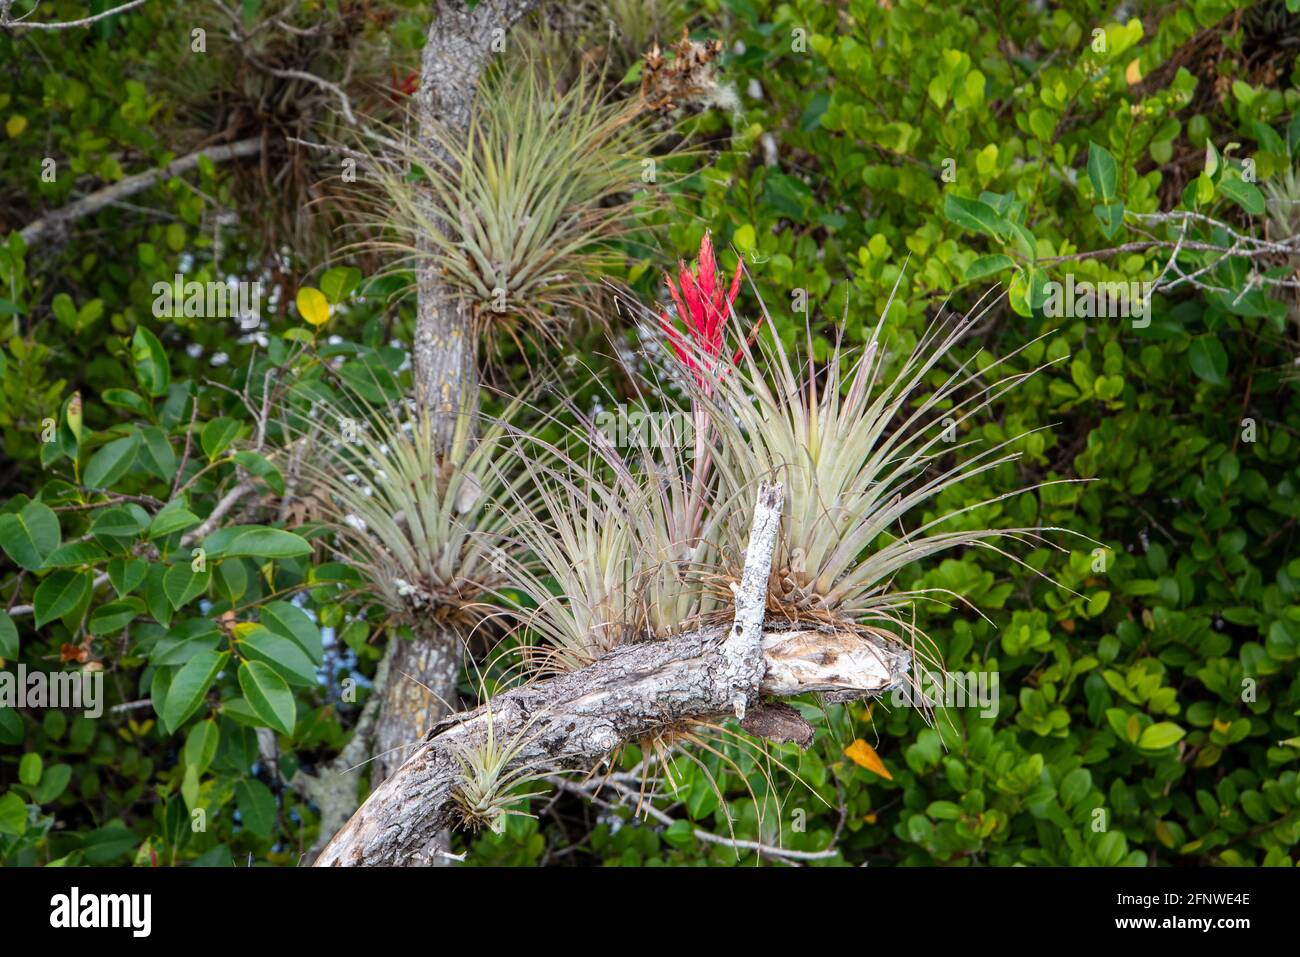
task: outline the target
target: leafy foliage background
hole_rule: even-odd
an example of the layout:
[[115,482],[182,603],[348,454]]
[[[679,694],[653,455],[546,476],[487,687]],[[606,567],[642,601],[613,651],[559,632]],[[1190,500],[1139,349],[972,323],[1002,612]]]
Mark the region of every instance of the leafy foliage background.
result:
[[[1300,16],[1285,3],[1133,3],[1120,24],[1108,3],[726,2],[679,10],[697,36],[723,36],[737,108],[700,111],[683,121],[700,153],[677,158],[661,251],[635,246],[615,272],[648,303],[662,298],[661,268],[712,230],[718,248],[741,252],[785,342],[805,335],[792,293],[806,290],[817,358],[826,359],[841,321],[847,345],[863,343],[902,273],[887,329],[904,352],[939,305],[968,309],[996,282],[1010,290],[962,352],[982,365],[1050,332],[1012,361],[1019,370],[1057,359],[967,437],[996,442],[1022,432],[1023,461],[963,485],[947,510],[1032,480],[1086,477],[985,508],[973,522],[1067,526],[1104,544],[1105,553],[1033,551],[1029,562],[1079,595],[983,550],[908,570],[899,585],[948,589],[981,608],[922,606],[918,612],[952,672],[997,672],[1001,695],[997,716],[859,704],[799,703],[820,730],[808,753],[771,748],[798,779],[732,742],[678,762],[679,789],[657,799],[670,824],[559,792],[535,799],[498,834],[457,837],[471,864],[729,864],[755,855],[699,840],[696,829],[805,851],[838,850],[825,864],[1292,865],[1300,826],[1298,494],[1295,290],[1250,288],[1239,256],[1206,273],[1223,292],[1181,287],[1156,297],[1150,324],[1044,316],[1043,285],[1069,271],[1094,282],[1151,279],[1169,256],[1158,248],[1094,254],[1138,241],[1133,215],[1187,208],[1250,232],[1279,228],[1241,160],[1251,158],[1260,186],[1283,181],[1300,151],[1299,61]],[[31,250],[11,231],[0,251],[0,414],[9,466],[3,472],[0,658],[35,669],[103,667],[109,707],[150,700],[92,721],[70,711],[0,709],[0,859],[10,864],[294,864],[315,839],[316,811],[289,783],[341,750],[392,627],[352,601],[347,563],[328,561],[305,512],[280,507],[285,478],[268,452],[280,437],[254,415],[268,391],[290,403],[336,384],[405,383],[413,304],[403,282],[364,260],[336,262],[271,246],[246,201],[260,172],[201,165],[197,175],[174,179]],[[211,64],[154,37],[189,33],[185,5],[151,4],[70,40],[0,35],[1,229],[14,230],[84,191],[194,148],[192,96],[164,75]],[[189,279],[266,277],[272,292],[260,334],[196,317],[155,320],[151,285],[180,271]],[[384,56],[368,61],[375,90],[416,64],[426,4],[344,4]],[[580,325],[562,355],[551,344],[505,343],[494,383],[518,384],[525,363],[574,359],[600,376],[610,360],[600,330]],[[242,475],[256,479],[237,526],[191,535]],[[309,282],[331,302],[329,325],[316,332],[291,302]],[[595,50],[606,27],[598,17],[573,39]],[[268,764],[256,728],[277,732],[279,758]],[[284,123],[230,112],[208,123]],[[208,571],[192,572],[193,546],[207,549]],[[289,146],[276,162],[320,162]],[[53,184],[38,175],[45,156],[59,163]]]

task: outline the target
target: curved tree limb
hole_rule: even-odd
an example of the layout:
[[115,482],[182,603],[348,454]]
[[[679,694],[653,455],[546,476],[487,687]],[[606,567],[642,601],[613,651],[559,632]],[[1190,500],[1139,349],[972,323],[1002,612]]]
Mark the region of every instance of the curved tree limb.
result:
[[257,155],[263,149],[262,137],[254,137],[229,144],[209,147],[176,159],[167,165],[130,176],[94,192],[28,224],[20,233],[24,241],[30,246],[60,231],[70,223],[93,214],[114,203],[151,187],[162,180],[185,173],[195,168],[203,156],[216,163]]
[[[727,675],[725,645],[730,629],[724,625],[660,641],[651,641],[621,647],[583,669],[502,693],[487,706],[446,718],[431,730],[423,747],[373,794],[317,858],[316,866],[398,865],[414,862],[437,833],[457,823],[456,790],[463,774],[456,755],[482,742],[490,723],[498,742],[522,734],[525,742],[514,762],[558,769],[589,767],[609,756],[620,742],[637,739],[678,723],[733,712],[735,690]],[[757,692],[782,697],[827,690],[877,696],[901,684],[911,664],[908,650],[856,632],[813,629],[769,624],[762,636],[764,672]]]
[[420,749],[372,794],[317,858],[317,866],[392,865],[414,862],[437,834],[457,822],[457,791],[463,774],[460,756],[479,745],[491,731],[496,741],[519,742],[509,765],[558,769],[588,767],[605,758],[623,741],[644,737],[667,727],[728,712],[741,713],[763,694],[784,698],[811,692],[852,692],[861,696],[881,693],[902,683],[912,662],[909,651],[863,632],[762,623],[767,581],[784,501],[780,483],[760,486],[732,625],[706,628],[684,635],[620,647],[583,669],[505,692],[474,711],[451,716],[432,727]]

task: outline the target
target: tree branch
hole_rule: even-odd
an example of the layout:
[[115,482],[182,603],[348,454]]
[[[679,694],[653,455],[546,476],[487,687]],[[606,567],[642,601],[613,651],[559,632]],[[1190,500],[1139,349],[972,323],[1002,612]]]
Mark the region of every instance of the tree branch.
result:
[[[460,755],[480,744],[489,733],[517,749],[509,764],[558,770],[589,766],[610,754],[622,741],[644,737],[662,728],[731,711],[740,712],[761,694],[785,697],[814,692],[852,692],[857,696],[880,694],[904,681],[911,661],[908,650],[865,631],[761,623],[783,496],[781,484],[760,487],[733,625],[708,627],[685,635],[622,646],[582,669],[505,692],[480,709],[447,717],[429,731],[424,744],[375,791],[317,858],[317,866],[404,864],[413,861],[439,832],[457,822],[456,797],[462,774]],[[752,670],[747,664],[752,654],[758,662]]]
[[112,9],[73,21],[47,23],[45,22],[24,22],[39,8],[39,0],[27,14],[17,19],[11,19],[9,13],[13,0],[4,0],[0,5],[0,27],[23,29],[50,30],[60,30],[90,25],[98,21],[127,11],[143,4],[147,0],[132,0]]
[[229,144],[210,147],[176,159],[167,165],[127,177],[86,196],[32,222],[21,230],[20,235],[29,246],[60,230],[70,223],[96,213],[110,204],[149,188],[162,180],[185,173],[195,168],[203,156],[216,163],[257,155],[264,145],[260,136]]

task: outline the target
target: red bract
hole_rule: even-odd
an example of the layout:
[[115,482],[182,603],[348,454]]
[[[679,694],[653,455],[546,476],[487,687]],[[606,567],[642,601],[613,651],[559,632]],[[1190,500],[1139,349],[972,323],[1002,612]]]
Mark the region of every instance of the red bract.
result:
[[[719,281],[717,264],[710,235],[706,233],[702,241],[694,272],[688,270],[684,262],[679,262],[679,279],[676,285],[667,273],[665,278],[679,318],[684,326],[688,343],[667,312],[661,313],[660,323],[677,357],[701,383],[707,370],[702,368],[700,359],[713,360],[723,354],[728,314],[738,294],[744,259],[738,260],[729,288],[725,290]],[[730,360],[733,364],[739,360],[742,350],[738,348]]]

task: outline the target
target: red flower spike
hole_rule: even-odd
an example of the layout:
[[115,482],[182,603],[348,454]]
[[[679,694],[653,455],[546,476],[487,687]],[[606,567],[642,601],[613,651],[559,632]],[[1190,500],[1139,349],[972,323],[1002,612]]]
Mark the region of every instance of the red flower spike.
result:
[[[682,335],[667,312],[660,314],[660,323],[675,354],[696,377],[698,383],[703,384],[703,374],[693,353],[698,352],[709,358],[721,357],[724,349],[727,317],[739,291],[744,259],[738,261],[729,289],[724,293],[719,282],[717,262],[710,234],[705,233],[693,273],[684,262],[680,262],[677,284],[668,273],[665,278],[677,315],[693,345],[693,349],[686,349]],[[736,350],[731,360],[734,365],[743,353],[744,346]],[[758,326],[757,322],[749,336],[750,343]]]

